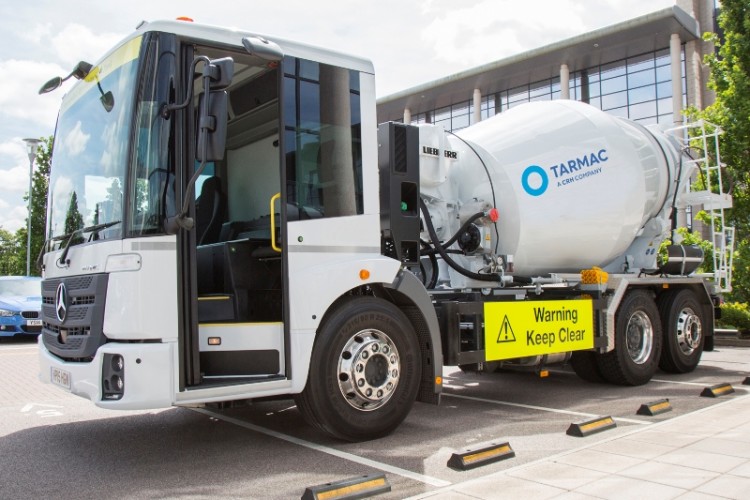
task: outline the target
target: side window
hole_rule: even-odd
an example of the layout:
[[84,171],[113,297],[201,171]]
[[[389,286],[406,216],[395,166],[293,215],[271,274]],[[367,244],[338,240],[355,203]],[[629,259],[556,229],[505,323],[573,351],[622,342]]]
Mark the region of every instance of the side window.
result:
[[[215,166],[214,162],[207,162],[203,170],[196,180],[194,194],[195,199],[199,198],[202,191],[203,185],[206,180],[211,177],[215,176]],[[198,170],[200,163],[196,161],[194,169]]]
[[308,214],[313,210],[323,217],[331,217],[363,214],[362,187],[361,122],[360,112],[359,73],[355,71],[300,59],[286,57],[283,62],[284,76],[285,147],[287,183],[287,201],[299,205]]
[[175,72],[174,49],[166,46],[173,43],[172,38],[154,36],[150,42],[147,59],[144,65],[145,82],[140,92],[136,110],[135,125],[135,145],[132,157],[133,166],[130,170],[128,211],[129,215],[129,236],[138,236],[163,233],[162,222],[164,218],[176,212],[175,204],[174,161],[171,144],[173,119],[161,117],[160,110],[162,105],[170,101],[173,90],[173,76]]

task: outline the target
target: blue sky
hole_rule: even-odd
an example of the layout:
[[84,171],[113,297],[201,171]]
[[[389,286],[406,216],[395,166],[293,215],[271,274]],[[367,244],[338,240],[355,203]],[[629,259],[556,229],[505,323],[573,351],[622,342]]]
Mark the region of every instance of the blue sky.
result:
[[673,5],[675,0],[540,0],[411,0],[328,0],[226,1],[166,0],[158,1],[131,0],[127,2],[79,0],[32,0],[12,4],[0,19],[0,73],[0,171],[0,227],[13,232],[25,225],[26,207],[23,198],[28,189],[28,159],[22,138],[53,135],[59,102],[67,87],[42,97],[37,94],[39,87],[52,76],[67,75],[79,59],[94,63],[107,50],[144,20],[173,19],[180,16],[188,16],[201,23],[240,28],[336,49],[371,59],[375,64],[377,93],[380,97],[470,68]]

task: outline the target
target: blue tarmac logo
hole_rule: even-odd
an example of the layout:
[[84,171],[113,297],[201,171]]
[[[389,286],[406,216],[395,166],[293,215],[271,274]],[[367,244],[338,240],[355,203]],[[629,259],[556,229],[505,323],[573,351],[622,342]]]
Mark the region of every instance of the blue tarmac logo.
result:
[[602,164],[608,163],[609,159],[607,150],[603,148],[551,166],[545,169],[538,165],[530,165],[523,172],[521,178],[522,188],[530,195],[536,197],[540,196],[546,192],[549,186],[550,178],[554,178],[557,187],[563,187],[599,174],[603,171]]
[[542,167],[535,165],[531,165],[525,169],[522,175],[522,185],[524,190],[531,196],[540,196],[547,190],[549,183],[549,177]]

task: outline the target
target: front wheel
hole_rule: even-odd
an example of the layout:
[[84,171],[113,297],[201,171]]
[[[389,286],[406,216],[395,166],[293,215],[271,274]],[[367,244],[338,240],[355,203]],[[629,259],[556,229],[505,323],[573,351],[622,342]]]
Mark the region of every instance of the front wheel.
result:
[[371,297],[355,297],[342,302],[326,319],[319,329],[313,350],[306,388],[294,399],[308,423],[338,438],[351,441],[374,439],[389,434],[402,422],[409,412],[417,395],[421,373],[420,351],[415,332],[405,314],[392,304],[382,299]]
[[598,367],[601,374],[608,382],[619,385],[644,385],[651,379],[658,366],[662,344],[662,331],[658,308],[650,293],[643,290],[629,291],[622,301],[615,316],[615,350],[596,357]]
[[705,338],[704,331],[705,320],[702,308],[695,295],[692,291],[685,289],[678,291],[670,292],[660,297],[658,303],[664,330],[664,344],[659,365],[662,370],[674,373],[686,373],[694,370],[697,366],[702,355]]

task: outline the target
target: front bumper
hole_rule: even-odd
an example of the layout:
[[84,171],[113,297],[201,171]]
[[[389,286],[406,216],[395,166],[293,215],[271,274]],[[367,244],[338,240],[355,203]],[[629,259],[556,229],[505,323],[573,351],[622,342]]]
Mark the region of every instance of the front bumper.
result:
[[[143,344],[110,342],[100,347],[91,362],[66,362],[48,352],[40,338],[39,345],[40,381],[52,384],[53,372],[58,374],[57,381],[61,380],[59,376],[61,372],[66,374],[65,380],[71,393],[90,400],[99,407],[111,409],[132,410],[166,408],[173,405],[175,392],[175,343],[149,343]],[[120,355],[124,361],[124,387],[122,399],[117,400],[103,400],[102,362],[105,354]]]
[[25,336],[36,336],[41,333],[42,325],[29,326],[29,320],[19,315],[18,316],[4,317],[0,317],[0,337]]

